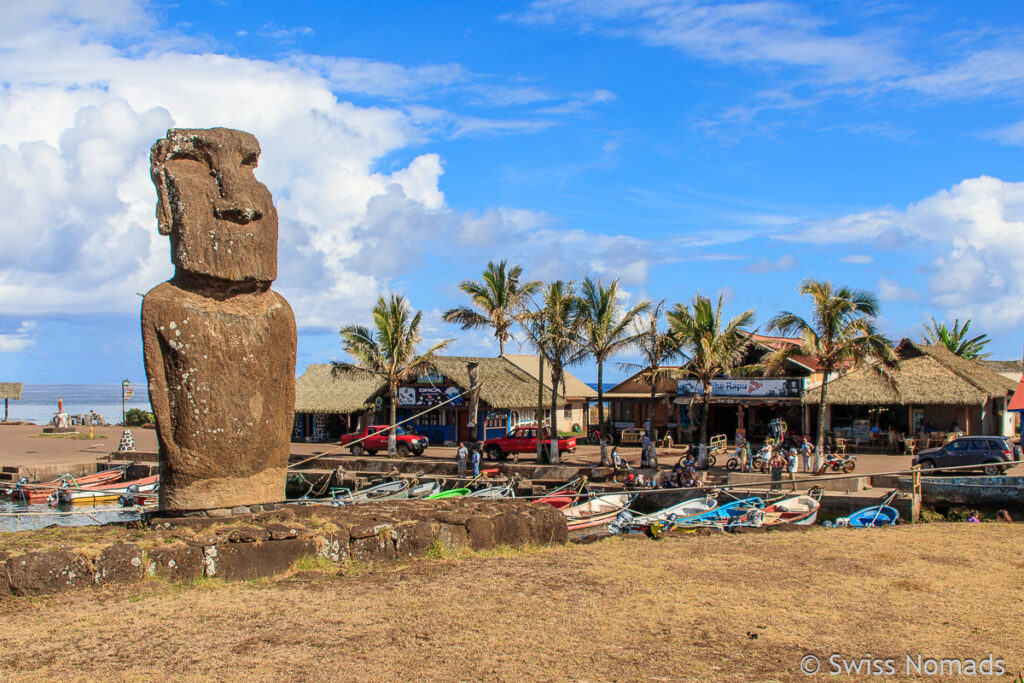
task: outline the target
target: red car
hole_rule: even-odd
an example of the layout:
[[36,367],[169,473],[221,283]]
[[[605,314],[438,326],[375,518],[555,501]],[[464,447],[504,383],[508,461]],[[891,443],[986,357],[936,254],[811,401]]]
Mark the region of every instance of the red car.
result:
[[[365,453],[373,456],[379,451],[387,452],[388,444],[388,433],[389,425],[374,425],[364,428],[361,433],[348,434],[341,436],[341,444],[346,445],[358,440],[363,439],[349,447],[352,455],[359,456]],[[396,450],[399,457],[407,457],[411,455],[422,455],[429,443],[427,437],[408,433],[400,427],[396,427]]]
[[[490,460],[505,460],[510,454],[536,452],[537,446],[537,432],[536,427],[516,427],[504,436],[485,441],[483,445],[484,452]],[[576,451],[576,438],[572,437],[558,438],[558,448],[559,454],[572,453]],[[544,447],[549,450],[551,441],[547,436],[545,429]]]

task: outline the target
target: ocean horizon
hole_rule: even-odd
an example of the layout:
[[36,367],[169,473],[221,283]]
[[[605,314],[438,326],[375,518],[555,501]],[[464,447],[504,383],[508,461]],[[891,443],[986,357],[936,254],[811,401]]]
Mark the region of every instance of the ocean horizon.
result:
[[[25,383],[23,388],[21,400],[12,400],[8,402],[9,410],[9,420],[14,421],[26,421],[41,425],[49,423],[57,411],[57,400],[62,397],[64,411],[70,415],[88,415],[90,410],[102,415],[105,421],[111,424],[116,424],[122,421],[121,383],[101,384],[33,384]],[[125,403],[127,408],[136,408],[151,412],[147,383],[143,382],[135,385],[135,395]]]

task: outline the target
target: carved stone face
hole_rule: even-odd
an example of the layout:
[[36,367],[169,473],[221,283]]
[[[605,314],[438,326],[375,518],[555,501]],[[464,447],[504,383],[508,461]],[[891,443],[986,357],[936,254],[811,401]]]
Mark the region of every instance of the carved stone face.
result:
[[278,219],[270,191],[254,177],[254,172],[260,153],[258,141],[250,133],[222,128],[208,129],[171,129],[164,138],[156,142],[151,151],[151,176],[158,193],[157,216],[160,233],[171,237],[172,261],[179,271],[239,282],[248,281],[271,282],[276,278],[277,260]]

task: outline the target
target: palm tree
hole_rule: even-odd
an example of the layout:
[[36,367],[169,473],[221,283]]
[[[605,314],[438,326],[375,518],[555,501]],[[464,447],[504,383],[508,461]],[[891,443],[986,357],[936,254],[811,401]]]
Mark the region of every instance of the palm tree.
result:
[[617,305],[619,279],[614,280],[608,287],[603,286],[600,279],[585,278],[581,288],[583,328],[586,347],[597,363],[597,379],[599,426],[602,436],[600,442],[601,466],[609,466],[609,461],[605,437],[605,414],[603,398],[603,366],[609,357],[635,343],[634,322],[639,315],[650,308],[650,302],[644,300],[626,311]]
[[896,383],[895,372],[897,364],[896,356],[889,340],[877,330],[877,318],[880,307],[876,296],[869,291],[844,287],[836,288],[832,283],[809,279],[801,283],[799,292],[812,298],[813,313],[810,321],[789,311],[781,312],[769,321],[769,327],[787,336],[798,335],[802,342],[797,346],[792,346],[772,354],[768,364],[778,368],[789,355],[796,353],[815,358],[823,375],[818,411],[818,431],[816,443],[816,469],[821,467],[824,447],[826,398],[829,380],[832,373],[844,373],[866,364],[894,388]]
[[[639,315],[634,322],[635,342],[646,364],[618,363],[619,369],[625,372],[639,372],[642,380],[650,386],[650,393],[648,414],[652,443],[656,440],[654,420],[656,387],[659,381],[674,375],[676,369],[663,367],[667,363],[681,354],[679,340],[671,329],[663,331],[659,328],[662,309],[665,303],[662,299],[652,310],[649,306],[646,315]],[[648,467],[658,468],[657,456],[653,446],[648,458]]]
[[466,280],[459,284],[459,289],[471,297],[472,306],[463,305],[446,311],[442,317],[445,322],[459,324],[463,330],[491,327],[499,343],[500,355],[504,355],[505,344],[511,337],[511,330],[520,312],[525,308],[530,296],[542,287],[539,281],[522,281],[522,266],[508,266],[506,259],[496,263],[489,261],[480,281]]
[[539,311],[542,333],[539,337],[540,347],[550,366],[551,388],[550,450],[547,460],[549,464],[558,464],[560,460],[558,445],[559,436],[558,427],[557,402],[560,386],[564,385],[564,368],[580,362],[588,355],[583,336],[585,317],[581,314],[583,303],[577,294],[574,284],[556,280],[544,288],[543,308]]
[[421,372],[432,370],[436,353],[449,345],[452,339],[443,340],[422,353],[416,349],[421,340],[420,331],[422,312],[414,312],[403,295],[392,295],[388,301],[381,295],[372,311],[373,328],[352,324],[341,328],[340,333],[343,349],[357,362],[353,363],[333,362],[332,371],[334,375],[349,372],[368,371],[383,380],[390,403],[390,427],[388,433],[388,454],[391,458],[396,454],[395,433],[397,390],[400,382]]
[[682,372],[699,380],[703,389],[701,423],[699,435],[698,466],[704,468],[707,461],[707,433],[709,406],[712,389],[712,380],[729,373],[741,365],[750,342],[750,337],[743,329],[753,324],[755,316],[754,309],[747,309],[724,324],[722,316],[723,296],[719,295],[717,306],[713,307],[711,299],[697,293],[693,300],[692,309],[683,304],[677,304],[666,315],[670,326],[680,343],[684,352],[690,357]]
[[922,340],[931,344],[942,344],[954,354],[967,359],[976,360],[982,360],[989,357],[991,353],[983,353],[984,347],[991,340],[984,334],[968,339],[967,333],[971,323],[969,318],[961,328],[959,319],[955,319],[953,329],[948,329],[945,323],[939,323],[931,316],[931,327],[923,326]]
[[543,440],[541,436],[541,432],[544,410],[544,375],[545,357],[542,346],[546,328],[541,309],[526,309],[518,316],[518,320],[527,338],[538,352],[538,371],[537,375],[538,387],[536,415],[536,425],[537,435],[536,452],[537,464],[544,463]]

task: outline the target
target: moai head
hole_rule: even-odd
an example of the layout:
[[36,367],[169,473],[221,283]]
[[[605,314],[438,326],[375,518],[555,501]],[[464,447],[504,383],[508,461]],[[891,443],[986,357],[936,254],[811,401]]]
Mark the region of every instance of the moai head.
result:
[[238,282],[252,281],[269,283],[276,278],[277,260],[278,218],[269,190],[254,177],[254,171],[261,151],[257,138],[246,132],[222,128],[207,129],[169,129],[166,137],[157,141],[151,149],[151,177],[157,189],[158,201],[156,213],[160,233],[171,237],[172,260],[178,272]]

